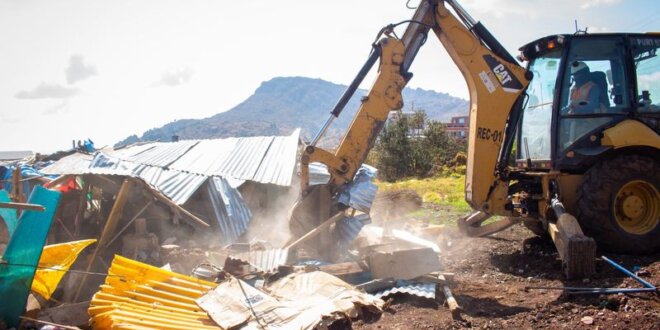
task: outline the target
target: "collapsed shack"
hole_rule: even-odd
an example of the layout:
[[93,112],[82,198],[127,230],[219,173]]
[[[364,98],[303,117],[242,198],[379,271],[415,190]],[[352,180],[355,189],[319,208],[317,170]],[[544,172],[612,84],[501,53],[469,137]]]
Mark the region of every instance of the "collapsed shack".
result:
[[[298,129],[292,135],[184,141],[168,143],[149,143],[116,149],[104,149],[94,154],[76,153],[64,157],[42,170],[44,174],[60,176],[47,186],[63,193],[49,236],[49,244],[88,238],[98,238],[99,242],[91,252],[90,261],[73,266],[87,271],[106,272],[113,254],[120,254],[129,258],[159,266],[165,263],[160,253],[162,246],[173,246],[214,248],[246,239],[245,234],[253,217],[252,209],[258,209],[257,213],[269,214],[269,207],[282,207],[271,202],[273,196],[290,195],[296,159],[300,143]],[[102,280],[69,273],[61,299],[68,302],[87,300]],[[189,272],[191,268],[175,270]]]

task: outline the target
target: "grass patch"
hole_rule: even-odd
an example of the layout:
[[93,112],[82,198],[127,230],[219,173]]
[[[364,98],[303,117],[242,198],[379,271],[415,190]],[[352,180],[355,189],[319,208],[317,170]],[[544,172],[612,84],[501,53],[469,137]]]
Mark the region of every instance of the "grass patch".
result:
[[464,192],[465,176],[463,175],[453,174],[448,176],[428,178],[424,179],[411,179],[403,180],[391,183],[389,182],[377,182],[380,191],[387,191],[405,189],[411,189],[417,192],[422,198],[424,202],[440,206],[449,206],[457,212],[463,213],[472,210],[464,198]]

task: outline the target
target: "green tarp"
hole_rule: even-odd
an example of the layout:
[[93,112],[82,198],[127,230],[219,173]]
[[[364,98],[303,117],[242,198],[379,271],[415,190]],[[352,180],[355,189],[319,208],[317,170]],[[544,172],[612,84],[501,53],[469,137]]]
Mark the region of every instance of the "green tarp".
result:
[[[17,223],[17,213],[15,209],[7,208],[0,208],[0,216],[4,221],[6,225],[8,232],[8,237],[11,237],[16,227]],[[6,190],[0,190],[0,202],[11,202],[8,194]]]
[[31,204],[38,204],[46,207],[43,212],[27,210],[23,212],[18,220],[16,227],[9,239],[8,244],[0,262],[0,320],[4,320],[9,327],[18,327],[20,320],[20,315],[24,312],[34,275],[59,201],[60,193],[38,186],[33,191],[28,201]]

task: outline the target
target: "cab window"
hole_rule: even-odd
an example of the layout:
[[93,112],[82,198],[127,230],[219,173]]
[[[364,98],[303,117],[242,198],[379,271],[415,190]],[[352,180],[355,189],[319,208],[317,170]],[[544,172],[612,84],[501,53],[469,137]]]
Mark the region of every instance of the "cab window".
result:
[[656,37],[640,37],[636,38],[631,38],[631,43],[636,74],[638,112],[660,112],[660,56],[660,38]]
[[625,113],[631,110],[631,99],[629,93],[625,67],[625,45],[622,37],[593,37],[587,38],[574,38],[571,43],[570,49],[567,57],[560,101],[559,134],[558,148],[560,152],[585,135],[612,120],[612,115]]

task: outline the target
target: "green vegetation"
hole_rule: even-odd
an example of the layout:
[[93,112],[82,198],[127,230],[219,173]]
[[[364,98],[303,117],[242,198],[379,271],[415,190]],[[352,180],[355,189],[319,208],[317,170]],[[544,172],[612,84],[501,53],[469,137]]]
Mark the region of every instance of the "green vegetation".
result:
[[457,157],[457,154],[465,150],[465,141],[448,136],[445,131],[445,125],[437,121],[429,120],[424,110],[418,110],[410,116],[405,116],[401,114],[386,125],[381,132],[374,148],[366,161],[373,164],[379,169],[379,174],[382,179],[390,182],[404,178],[413,177],[421,178],[447,174],[447,168],[454,168],[463,164],[455,162],[465,157]]
[[448,176],[436,177],[421,179],[410,179],[394,182],[377,182],[380,191],[386,191],[402,189],[411,189],[417,192],[422,198],[424,203],[432,204],[432,206],[446,207],[450,207],[457,212],[464,213],[470,211],[470,207],[464,199],[464,191],[465,175],[453,174]]

